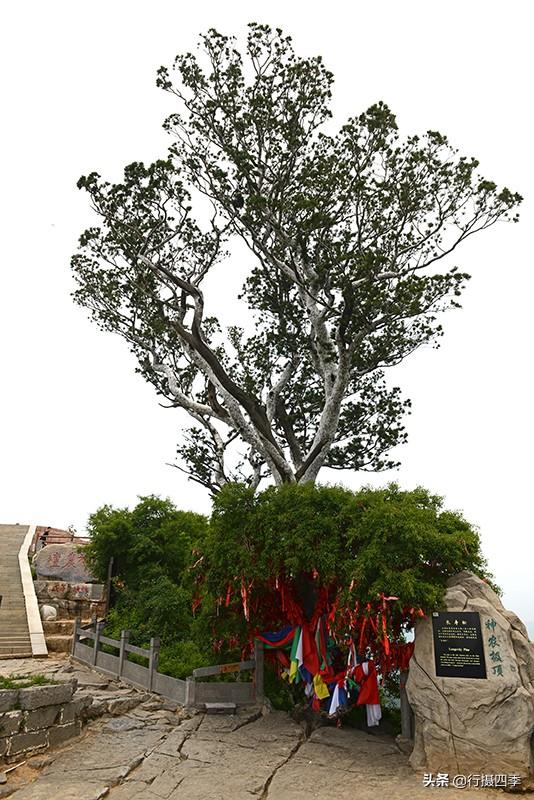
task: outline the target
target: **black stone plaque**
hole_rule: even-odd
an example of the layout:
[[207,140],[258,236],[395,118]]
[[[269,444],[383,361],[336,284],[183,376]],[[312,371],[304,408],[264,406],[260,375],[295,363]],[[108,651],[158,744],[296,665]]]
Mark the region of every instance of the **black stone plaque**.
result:
[[469,678],[487,678],[483,643],[479,612],[432,612],[432,619],[436,675],[440,677]]

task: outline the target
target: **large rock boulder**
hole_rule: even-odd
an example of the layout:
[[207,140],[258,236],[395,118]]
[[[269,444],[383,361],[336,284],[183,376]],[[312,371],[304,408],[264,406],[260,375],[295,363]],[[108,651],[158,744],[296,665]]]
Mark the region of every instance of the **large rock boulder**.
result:
[[409,700],[415,715],[415,742],[410,761],[415,770],[442,771],[458,774],[479,773],[532,775],[534,771],[533,735],[534,727],[534,643],[530,642],[526,628],[516,615],[504,608],[499,598],[487,584],[472,573],[462,572],[449,580],[444,605],[447,611],[479,611],[487,670],[487,679],[436,677],[431,616],[417,623],[414,654],[410,662],[409,676],[406,687]]
[[50,544],[38,551],[34,558],[34,565],[38,579],[53,579],[67,583],[89,583],[95,580],[87,567],[83,553],[78,544]]

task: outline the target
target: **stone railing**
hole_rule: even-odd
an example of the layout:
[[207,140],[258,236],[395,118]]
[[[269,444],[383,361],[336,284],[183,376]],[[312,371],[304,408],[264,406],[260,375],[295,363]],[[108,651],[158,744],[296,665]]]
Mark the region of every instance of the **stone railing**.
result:
[[[219,704],[224,703],[233,703],[237,705],[258,704],[264,701],[263,676],[263,644],[256,639],[255,644],[255,657],[251,660],[199,668],[193,670],[192,676],[186,679],[187,687],[187,706],[200,706],[211,703]],[[251,681],[242,681],[224,682],[218,681],[206,682],[202,679],[228,674],[238,674],[247,671],[253,671],[255,678]]]
[[25,688],[0,690],[0,759],[12,761],[27,753],[34,753],[59,745],[80,734],[84,709],[91,703],[91,696],[73,701],[73,694],[76,689],[76,680],[68,683],[52,685],[33,686]]
[[[201,706],[207,703],[231,703],[237,706],[252,705],[263,702],[263,645],[256,640],[255,659],[229,664],[198,668],[185,681],[158,672],[160,642],[155,638],[151,640],[150,649],[144,649],[129,643],[130,631],[122,631],[120,641],[103,635],[104,622],[99,622],[86,629],[77,620],[75,628],[72,657],[114,678],[125,681],[140,689],[145,689],[187,706]],[[254,672],[252,681],[205,681],[201,679],[232,673],[239,674],[248,671]],[[147,661],[146,667],[129,659],[130,654]],[[116,654],[102,651],[102,644],[115,650]]]

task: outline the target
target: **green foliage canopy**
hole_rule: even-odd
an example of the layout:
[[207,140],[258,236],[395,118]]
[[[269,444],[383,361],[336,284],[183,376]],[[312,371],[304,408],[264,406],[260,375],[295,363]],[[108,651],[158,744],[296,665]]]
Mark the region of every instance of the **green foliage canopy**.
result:
[[[172,69],[160,68],[157,84],[174,98],[177,110],[164,123],[174,140],[167,156],[147,166],[138,161],[125,167],[123,182],[108,183],[95,172],[81,178],[78,186],[88,192],[99,223],[84,232],[72,264],[78,287],[74,296],[102,328],[121,334],[136,354],[142,374],[175,406],[186,411],[194,421],[178,453],[191,477],[215,493],[228,482],[245,481],[256,488],[265,476],[279,484],[314,481],[322,468],[380,471],[393,465],[388,451],[405,439],[402,418],[408,403],[385,381],[383,372],[441,335],[440,313],[456,306],[468,276],[448,259],[466,239],[504,219],[515,219],[519,195],[480,176],[476,159],[460,155],[443,134],[433,131],[401,138],[393,112],[381,101],[333,129],[330,106],[333,77],[319,57],[297,57],[289,37],[264,25],[251,24],[243,54],[232,39],[212,29],[201,37],[201,53],[178,55]],[[223,325],[211,275],[231,284],[233,268],[232,242],[245,243],[250,256],[250,269],[238,299],[255,321],[249,329]]]
[[[388,624],[394,621],[393,641],[412,618],[405,612],[410,606],[428,611],[439,606],[447,578],[466,568],[489,580],[477,532],[459,513],[444,509],[442,499],[422,488],[404,492],[393,484],[380,490],[366,488],[354,493],[339,486],[291,485],[272,487],[258,494],[242,484],[229,484],[216,496],[211,519],[179,510],[168,500],[142,496],[134,510],[103,507],[90,517],[91,541],[87,549],[92,568],[104,579],[110,554],[115,557],[117,566],[117,600],[109,615],[107,633],[118,638],[121,629],[130,629],[133,642],[146,647],[153,635],[162,638],[161,668],[178,677],[188,676],[193,668],[220,658],[215,652],[223,650],[226,657],[239,657],[254,631],[280,627],[289,621],[281,600],[277,578],[304,604],[303,591],[326,586],[330,607],[338,610],[331,624],[338,633],[346,632],[351,623],[345,612],[368,604],[377,612],[382,594],[400,598],[388,607]],[[242,587],[246,588],[249,619],[244,618]]]
[[179,582],[183,572],[190,568],[192,561],[192,551],[203,539],[207,530],[207,519],[201,515],[176,509],[171,500],[148,496],[139,498],[139,503],[132,511],[104,506],[90,516],[88,524],[90,542],[84,551],[89,565],[97,578],[102,581],[106,580],[109,561],[112,556],[114,560],[114,576],[131,588],[139,586],[152,576],[165,576],[172,581]]
[[[252,626],[266,624],[264,603],[254,604],[253,598],[264,596],[266,586],[272,587],[272,579],[278,577],[295,582],[303,575],[313,575],[315,584],[333,588],[341,606],[354,608],[356,601],[362,607],[367,603],[375,604],[382,593],[400,598],[392,607],[401,616],[405,607],[417,607],[427,611],[440,605],[448,576],[468,569],[488,579],[485,561],[481,553],[478,533],[459,513],[443,509],[443,499],[422,488],[404,492],[394,484],[379,490],[367,488],[355,492],[336,486],[306,485],[269,488],[255,496],[251,489],[240,485],[227,486],[216,498],[208,536],[205,543],[203,568],[206,588],[214,596],[224,596],[230,583],[237,588],[242,578],[251,589]],[[238,591],[232,609],[241,604]],[[279,608],[279,624],[287,622]]]

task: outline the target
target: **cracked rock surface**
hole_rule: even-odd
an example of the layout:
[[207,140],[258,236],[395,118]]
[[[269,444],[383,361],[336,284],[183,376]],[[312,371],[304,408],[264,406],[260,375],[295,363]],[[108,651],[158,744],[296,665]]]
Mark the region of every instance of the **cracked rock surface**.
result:
[[[83,736],[65,748],[34,757],[21,771],[18,785],[9,780],[11,796],[17,800],[137,800],[301,800],[322,800],[382,800],[428,800],[430,789],[423,787],[421,775],[415,774],[391,737],[374,735],[348,728],[321,727],[307,739],[303,728],[282,711],[264,715],[257,709],[241,709],[234,715],[187,714],[176,705],[154,695],[146,696],[103,679],[105,685],[91,689],[91,694],[107,708],[111,699],[138,697],[138,704],[119,715],[109,713],[88,723]],[[481,800],[503,796],[495,790],[459,790],[442,788],[439,795],[450,800]],[[76,675],[83,689],[83,680],[95,680],[95,674],[76,667]],[[43,673],[45,661],[35,670],[31,661],[29,669]],[[56,670],[69,669],[67,661]],[[0,661],[0,675],[5,663]]]

